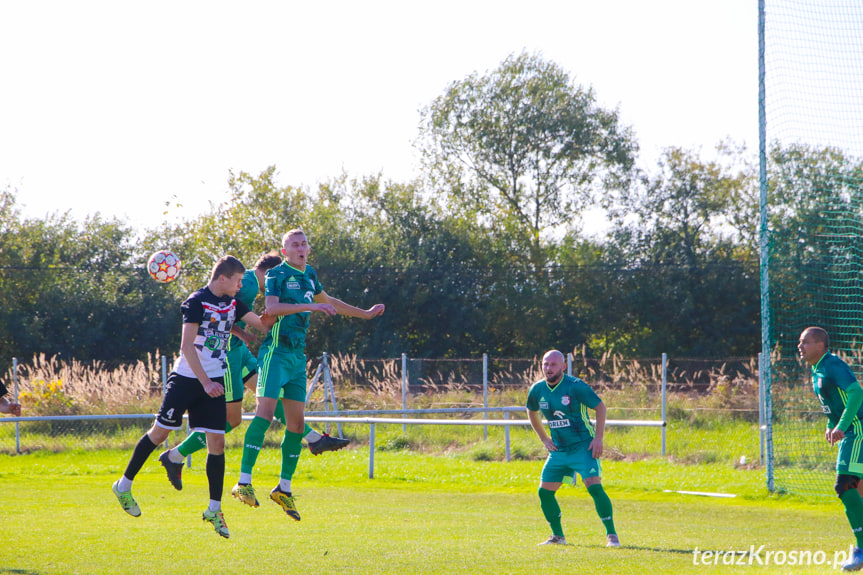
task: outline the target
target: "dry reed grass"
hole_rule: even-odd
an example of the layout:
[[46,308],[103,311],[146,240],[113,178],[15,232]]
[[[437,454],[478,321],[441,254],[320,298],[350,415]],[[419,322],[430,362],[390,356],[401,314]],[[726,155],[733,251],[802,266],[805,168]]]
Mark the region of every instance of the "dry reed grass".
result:
[[[40,354],[29,363],[19,364],[19,397],[25,410],[31,414],[118,413],[138,413],[157,410],[161,397],[162,388],[159,356],[158,352],[137,363],[110,369],[100,362],[67,362]],[[669,399],[675,398],[680,409],[716,409],[750,411],[757,410],[758,383],[757,360],[753,358],[730,369],[727,361],[710,368],[673,367],[668,372]],[[572,371],[593,386],[611,407],[651,409],[657,405],[662,376],[660,362],[653,360],[627,360],[616,354],[607,354],[598,359],[575,357]],[[402,394],[402,359],[365,360],[351,354],[333,354],[328,356],[331,376],[337,391],[340,409],[378,409],[400,407]],[[477,359],[465,360],[424,360],[422,374],[411,380],[409,389],[412,406],[423,407],[442,404],[475,405],[482,403],[482,377],[475,377]],[[530,384],[543,378],[539,357],[527,359],[494,359],[488,373],[489,402],[493,405],[522,405]],[[323,404],[323,386],[320,380],[309,402]],[[312,358],[307,372],[314,375],[321,358]],[[11,369],[2,381],[12,390]],[[473,362],[472,373],[465,369],[467,362]]]
[[[101,362],[62,361],[44,354],[35,355],[31,363],[21,363],[18,367],[18,382],[19,398],[26,413],[40,415],[58,415],[82,413],[138,413],[158,407],[162,395],[161,368],[158,353],[147,355],[146,360],[109,369]],[[4,379],[7,388],[12,389],[12,374],[11,368]]]

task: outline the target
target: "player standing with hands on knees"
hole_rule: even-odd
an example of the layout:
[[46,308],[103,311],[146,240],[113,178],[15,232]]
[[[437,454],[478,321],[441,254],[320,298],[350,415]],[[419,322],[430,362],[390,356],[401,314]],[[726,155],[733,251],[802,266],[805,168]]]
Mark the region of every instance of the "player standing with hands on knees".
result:
[[320,312],[330,315],[340,314],[369,320],[384,313],[385,305],[377,304],[366,311],[352,306],[324,292],[314,269],[308,265],[310,247],[303,229],[292,229],[283,237],[281,254],[286,258],[283,263],[267,272],[265,283],[265,309],[267,315],[276,318],[276,323],[270,330],[259,351],[258,360],[259,375],[257,393],[258,399],[256,413],[246,432],[239,480],[232,490],[232,496],[253,507],[259,506],[251,481],[252,472],[281,394],[286,420],[286,427],[281,445],[282,459],[279,484],[271,491],[270,498],[282,508],[288,516],[295,520],[300,520],[291,489],[291,480],[297,466],[302,447],[301,441],[305,427],[304,412],[307,385],[305,343],[311,312]]
[[827,442],[832,446],[838,444],[835,490],[843,505],[853,533],[856,539],[856,545],[850,557],[842,566],[843,570],[854,571],[863,568],[863,500],[857,488],[863,475],[863,397],[863,390],[850,368],[843,360],[829,352],[829,337],[827,331],[819,327],[808,327],[801,334],[798,345],[799,357],[811,365],[812,383],[814,391],[828,420],[825,436]]
[[232,256],[226,256],[216,262],[207,285],[191,294],[181,305],[183,320],[180,354],[168,378],[166,392],[156,420],[150,430],[138,441],[123,476],[111,486],[124,511],[135,517],[141,516],[140,508],[132,496],[131,489],[133,480],[157,446],[165,441],[172,430],[180,430],[184,413],[189,412],[189,430],[205,432],[208,452],[206,470],[209,486],[209,505],[202,518],[211,523],[219,535],[228,539],[229,533],[220,507],[225,473],[224,437],[226,425],[226,411],[224,377],[227,366],[226,358],[227,344],[233,323],[239,319],[265,333],[273,322],[265,317],[264,321],[234,297],[240,289],[245,268],[239,260]]
[[[601,484],[601,467],[598,460],[602,455],[606,413],[606,406],[591,388],[582,380],[564,373],[565,364],[563,353],[552,349],[543,356],[542,367],[545,378],[531,385],[526,404],[528,417],[532,427],[549,453],[542,470],[538,493],[542,511],[552,530],[552,535],[539,545],[555,544],[566,545],[561,523],[561,510],[556,498],[556,492],[564,482],[573,484],[576,474],[581,475],[584,484],[594,501],[595,508],[607,532],[606,547],[619,547],[620,543],[614,527],[611,502]],[[596,425],[591,424],[587,409],[595,410]],[[551,432],[550,438],[543,425],[542,416],[546,419]]]

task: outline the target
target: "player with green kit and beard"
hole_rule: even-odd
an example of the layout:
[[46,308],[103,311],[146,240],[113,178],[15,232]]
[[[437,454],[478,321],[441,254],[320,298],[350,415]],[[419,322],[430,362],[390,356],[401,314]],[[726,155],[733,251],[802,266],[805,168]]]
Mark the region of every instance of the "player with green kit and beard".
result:
[[[599,459],[602,454],[606,412],[606,406],[591,388],[584,381],[564,373],[564,355],[555,349],[544,354],[542,368],[546,378],[533,384],[529,390],[526,406],[530,424],[550,453],[543,467],[538,493],[542,511],[552,530],[552,535],[539,545],[557,544],[566,545],[561,522],[561,510],[556,498],[556,492],[564,482],[573,484],[576,474],[581,475],[583,482],[594,501],[596,511],[606,530],[606,546],[617,548],[620,544],[613,522],[611,502],[601,484],[601,468]],[[588,409],[596,410],[596,427],[590,422]],[[547,420],[551,435],[546,434],[541,417]]]

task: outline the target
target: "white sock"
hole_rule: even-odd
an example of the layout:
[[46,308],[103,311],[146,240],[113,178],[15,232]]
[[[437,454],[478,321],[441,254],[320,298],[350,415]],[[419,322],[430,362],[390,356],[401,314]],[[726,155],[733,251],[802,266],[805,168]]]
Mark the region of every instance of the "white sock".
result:
[[122,492],[126,492],[131,491],[132,485],[132,480],[130,480],[124,476],[122,476],[118,483],[118,491]]
[[291,493],[291,480],[287,479],[280,478],[279,484],[279,488],[282,492],[287,493]]
[[314,443],[320,440],[323,436],[315,430],[313,428],[305,437],[307,443]]
[[210,500],[208,510],[214,512],[219,512],[221,509],[221,503],[220,501]]
[[247,473],[241,472],[239,480],[240,485],[241,484],[251,484],[251,473]]
[[170,449],[168,453],[168,458],[171,462],[176,463],[183,463],[184,458],[179,452],[177,447]]

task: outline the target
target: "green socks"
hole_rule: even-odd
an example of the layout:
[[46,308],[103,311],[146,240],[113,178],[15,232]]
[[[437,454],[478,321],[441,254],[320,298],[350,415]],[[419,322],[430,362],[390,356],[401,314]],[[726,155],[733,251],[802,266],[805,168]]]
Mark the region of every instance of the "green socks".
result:
[[[271,422],[256,416],[250,423],[245,435],[241,467],[241,472],[251,474],[263,444],[266,432],[269,428]],[[282,455],[282,464],[281,477],[290,480],[297,466],[302,447],[302,438],[314,431],[307,423],[302,434],[290,433],[286,428],[284,438],[281,445]],[[206,447],[206,434],[201,432],[193,432],[177,448],[178,452],[185,457]],[[278,401],[275,413],[275,418],[285,424],[284,408],[281,401]],[[226,433],[231,431],[232,427],[226,423]]]
[[[611,502],[604,490],[601,484],[594,484],[587,488],[588,493],[590,494],[594,501],[596,512],[604,525],[608,534],[616,534],[613,521],[612,506]],[[858,502],[860,500],[858,495]]]
[[857,547],[863,548],[863,501],[857,489],[848,489],[839,497],[845,508],[847,517],[857,542]]
[[189,455],[206,447],[206,433],[196,431],[190,434],[177,448],[178,452],[184,457]]
[[241,465],[241,472],[251,474],[258,456],[263,445],[265,434],[271,423],[262,417],[255,416],[251,422],[244,437],[244,444]]
[[[282,462],[280,478],[290,480],[296,469],[302,449],[302,440],[303,434],[290,432],[286,428],[281,446],[282,456]],[[245,451],[244,453],[244,461],[245,459]]]
[[[538,492],[542,511],[551,528],[554,535],[563,536],[561,521],[561,510],[556,498],[555,492],[539,487]],[[601,484],[593,484],[586,489],[593,499],[597,513],[605,527],[608,534],[616,534],[613,522],[611,502]],[[863,502],[858,495],[857,501],[863,512]]]
[[[179,453],[184,457],[196,452],[206,447],[206,437],[205,433],[199,432],[192,432],[177,448]],[[284,425],[286,424],[283,405],[281,401],[277,402],[274,417]],[[302,438],[314,430],[306,423]],[[230,432],[233,428],[226,422],[226,433]],[[260,448],[263,444],[263,434],[259,443],[253,443]],[[246,437],[246,443],[249,444],[249,431],[251,431],[251,425]],[[251,460],[251,466],[253,466],[257,456],[256,454]],[[266,429],[263,430],[264,434],[270,425],[268,424]],[[244,462],[246,458],[244,447]]]
[[[177,448],[178,452],[185,458],[189,455],[206,447],[206,434],[202,432],[192,432]],[[228,433],[233,429],[227,422],[225,432]]]
[[539,487],[538,492],[542,511],[552,530],[552,533],[557,536],[563,536],[561,521],[561,510],[555,496],[555,492]]

